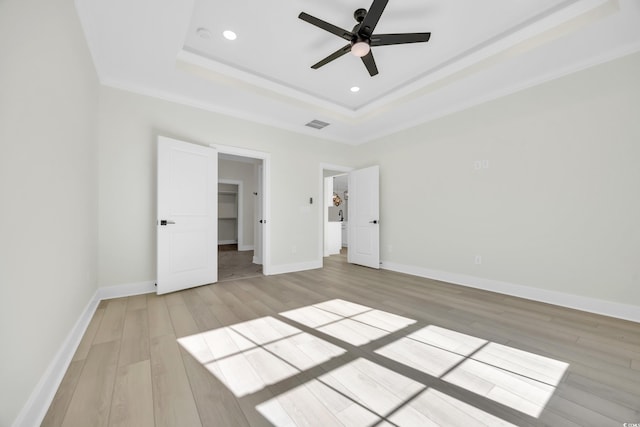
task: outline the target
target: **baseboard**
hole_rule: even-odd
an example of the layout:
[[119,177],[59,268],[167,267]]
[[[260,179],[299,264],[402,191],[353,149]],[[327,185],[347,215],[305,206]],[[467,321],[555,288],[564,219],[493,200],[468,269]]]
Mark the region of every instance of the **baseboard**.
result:
[[84,334],[91,320],[100,301],[98,296],[99,290],[94,295],[85,308],[67,336],[62,345],[52,360],[21,411],[13,422],[12,427],[31,427],[40,425],[59,387]]
[[640,322],[640,307],[631,305],[581,296],[504,282],[472,276],[435,270],[383,261],[380,268],[388,270],[465,286],[499,293],[574,309],[636,322]]
[[323,267],[322,260],[317,261],[313,261],[300,263],[279,265],[271,265],[269,269],[269,275],[273,275],[289,273],[295,272],[316,269]]
[[238,247],[238,251],[247,251],[254,250],[254,245],[240,245],[239,243]]
[[218,243],[218,245],[237,244],[238,243],[237,240],[219,240]]
[[134,283],[117,285],[113,286],[107,286],[99,288],[97,292],[99,300],[104,300],[131,296],[156,292],[155,281],[145,281]]
[[30,427],[40,425],[58,389],[85,332],[91,320],[100,301],[110,299],[155,292],[155,281],[150,281],[98,288],[90,301],[82,313],[45,372],[18,416],[13,422],[12,427]]
[[255,256],[253,256],[252,261],[252,263],[260,265],[262,264],[262,260],[259,258]]

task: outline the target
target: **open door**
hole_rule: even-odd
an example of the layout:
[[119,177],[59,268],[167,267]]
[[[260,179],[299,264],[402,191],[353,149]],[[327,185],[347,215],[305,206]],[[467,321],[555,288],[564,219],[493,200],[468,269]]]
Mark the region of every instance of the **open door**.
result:
[[254,240],[254,252],[253,263],[261,265],[263,264],[263,245],[264,227],[265,223],[263,211],[264,194],[263,177],[263,164],[257,166],[257,182],[258,180],[255,208],[255,217]]
[[217,282],[217,153],[215,149],[159,136],[158,141],[157,204],[157,293],[162,294],[211,283]]
[[350,172],[348,177],[349,199],[348,211],[349,223],[349,239],[348,262],[378,269],[380,264],[379,245],[379,165]]

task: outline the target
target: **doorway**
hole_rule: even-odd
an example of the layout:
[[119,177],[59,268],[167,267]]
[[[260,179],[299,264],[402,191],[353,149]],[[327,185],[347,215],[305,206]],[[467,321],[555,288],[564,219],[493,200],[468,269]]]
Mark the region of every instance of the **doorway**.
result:
[[251,156],[237,154],[237,149],[232,149],[235,154],[225,152],[224,147],[218,147],[218,225],[218,281],[222,282],[260,276],[264,275],[265,241],[266,220],[263,216],[265,197],[264,175],[265,167],[265,159]]
[[322,257],[335,256],[337,255],[346,256],[348,249],[348,173],[352,168],[335,165],[321,164],[322,199],[321,238],[321,251]]
[[[262,264],[262,274],[270,275],[270,222],[268,218],[270,211],[270,157],[268,153],[227,146],[212,145],[208,147],[158,135],[157,192],[157,266],[156,277],[158,295],[207,284],[216,283],[218,279],[218,171],[219,155],[236,156],[231,159],[253,162],[257,170],[258,184],[255,192],[254,212],[259,218],[243,215],[245,221],[251,221],[255,243],[251,248],[254,252],[253,263]],[[245,239],[239,239],[237,250],[244,249]]]
[[[323,197],[323,208],[320,217],[320,252],[322,259],[333,254],[339,254],[346,255],[349,263],[357,264],[376,269],[380,268],[379,241],[380,237],[379,222],[379,166],[375,165],[366,168],[355,170],[351,168],[332,165],[320,164],[320,184]],[[343,239],[346,244],[342,248]],[[348,205],[343,202],[346,198]],[[344,224],[344,230],[340,226]]]

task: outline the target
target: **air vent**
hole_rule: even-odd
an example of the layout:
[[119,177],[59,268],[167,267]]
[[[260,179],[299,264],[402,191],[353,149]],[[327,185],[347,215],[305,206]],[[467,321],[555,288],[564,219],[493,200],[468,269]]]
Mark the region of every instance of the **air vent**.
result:
[[305,126],[311,127],[317,129],[322,129],[327,126],[329,125],[329,123],[318,120],[312,120],[312,121],[306,124]]

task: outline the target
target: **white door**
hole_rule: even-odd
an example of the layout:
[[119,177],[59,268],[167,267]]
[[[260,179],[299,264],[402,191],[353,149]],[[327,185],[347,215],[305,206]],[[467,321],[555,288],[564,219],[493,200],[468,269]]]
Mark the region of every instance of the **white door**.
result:
[[255,214],[254,251],[253,263],[258,264],[263,264],[263,232],[264,228],[263,207],[263,195],[264,191],[263,186],[263,166],[259,165],[257,168],[257,180],[258,182],[255,208],[256,216]]
[[349,173],[348,180],[349,201],[348,208],[349,239],[348,262],[379,269],[379,166],[373,166],[368,168],[353,171]]
[[157,293],[162,294],[211,283],[217,282],[217,151],[212,148],[188,143],[160,136],[158,140],[157,223]]

